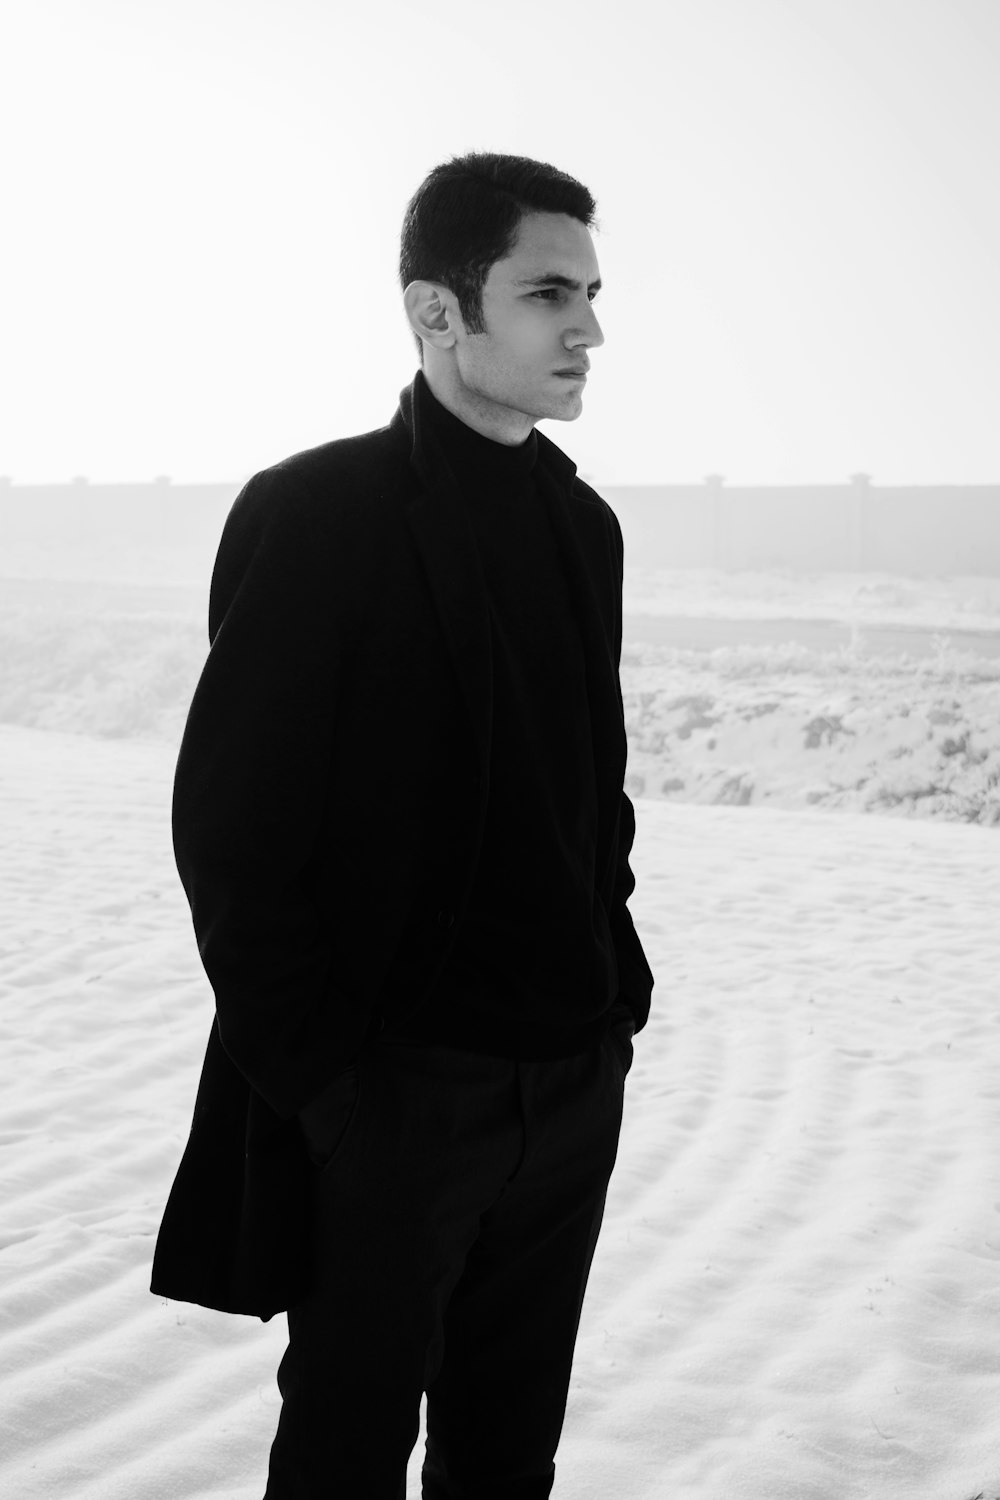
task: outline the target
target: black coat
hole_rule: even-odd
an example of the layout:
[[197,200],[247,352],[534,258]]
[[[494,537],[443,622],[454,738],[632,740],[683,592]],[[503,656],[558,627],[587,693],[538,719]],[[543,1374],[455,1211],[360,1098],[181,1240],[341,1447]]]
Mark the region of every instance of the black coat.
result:
[[[485,582],[471,527],[452,473],[422,433],[427,387],[419,373],[388,427],[300,453],[251,478],[225,524],[212,581],[209,614],[211,649],[192,702],[178,759],[173,806],[175,854],[216,1007],[187,1144],[165,1210],[154,1257],[153,1293],[268,1319],[305,1293],[307,1163],[295,1114],[357,1056],[370,1029],[421,1004],[448,955],[472,882],[488,797],[492,699],[490,634]],[[620,994],[640,1029],[647,1019],[653,979],[626,905],[635,884],[628,861],[634,834],[634,811],[623,791],[626,745],[620,686],[622,540],[617,518],[559,449],[540,434],[536,478],[548,504],[584,641],[598,799],[597,876],[614,943]]]

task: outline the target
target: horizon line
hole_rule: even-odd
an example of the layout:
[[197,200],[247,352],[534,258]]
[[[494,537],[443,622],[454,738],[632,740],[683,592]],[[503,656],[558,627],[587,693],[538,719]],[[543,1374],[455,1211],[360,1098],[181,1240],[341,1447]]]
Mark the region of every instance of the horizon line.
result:
[[[629,481],[600,480],[585,472],[577,471],[577,477],[599,492],[603,490],[674,488],[738,489],[753,488],[847,488],[868,489],[917,488],[1000,488],[1000,475],[993,479],[924,479],[877,481],[873,474],[861,471],[841,479],[742,479],[711,473],[698,479],[672,479]],[[96,479],[87,475],[76,475],[68,478],[19,480],[0,472],[0,492],[24,488],[88,488],[123,487],[177,489],[192,487],[242,488],[258,470],[254,470],[241,478],[221,479],[179,479],[163,474],[146,479]]]

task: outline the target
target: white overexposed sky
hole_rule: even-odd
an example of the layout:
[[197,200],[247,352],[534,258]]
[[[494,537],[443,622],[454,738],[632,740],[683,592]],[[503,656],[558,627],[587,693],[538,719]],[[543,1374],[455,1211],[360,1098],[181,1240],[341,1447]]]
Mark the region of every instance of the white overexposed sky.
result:
[[237,480],[296,449],[385,423],[416,364],[395,275],[399,227],[406,200],[433,164],[468,149],[511,151],[548,160],[584,180],[599,201],[604,347],[596,352],[582,419],[544,427],[597,484],[684,482],[720,471],[733,483],[840,482],[861,468],[884,484],[1000,481],[1000,0],[617,0],[617,4],[382,0],[5,0],[0,28],[0,186],[4,210],[0,286],[0,471],[23,483],[72,478]]

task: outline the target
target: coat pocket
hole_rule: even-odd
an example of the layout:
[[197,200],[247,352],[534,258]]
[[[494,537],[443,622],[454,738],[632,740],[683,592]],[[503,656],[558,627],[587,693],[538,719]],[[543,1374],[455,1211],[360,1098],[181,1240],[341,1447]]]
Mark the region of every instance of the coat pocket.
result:
[[356,1063],[336,1075],[324,1092],[299,1111],[297,1118],[305,1152],[313,1166],[321,1170],[330,1165],[343,1146],[359,1107],[361,1092],[360,1066]]
[[634,1017],[622,1007],[616,1006],[613,1010],[611,1023],[606,1034],[606,1038],[616,1054],[626,1075],[632,1066],[633,1058],[633,1049]]

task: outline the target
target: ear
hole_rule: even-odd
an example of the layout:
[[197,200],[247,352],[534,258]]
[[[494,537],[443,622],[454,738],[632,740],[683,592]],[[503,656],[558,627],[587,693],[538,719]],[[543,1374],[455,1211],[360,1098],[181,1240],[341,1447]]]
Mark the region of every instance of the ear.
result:
[[404,306],[411,328],[426,343],[440,349],[449,349],[457,343],[456,325],[460,323],[460,317],[455,299],[447,289],[429,281],[419,280],[410,283],[405,289],[403,295]]

